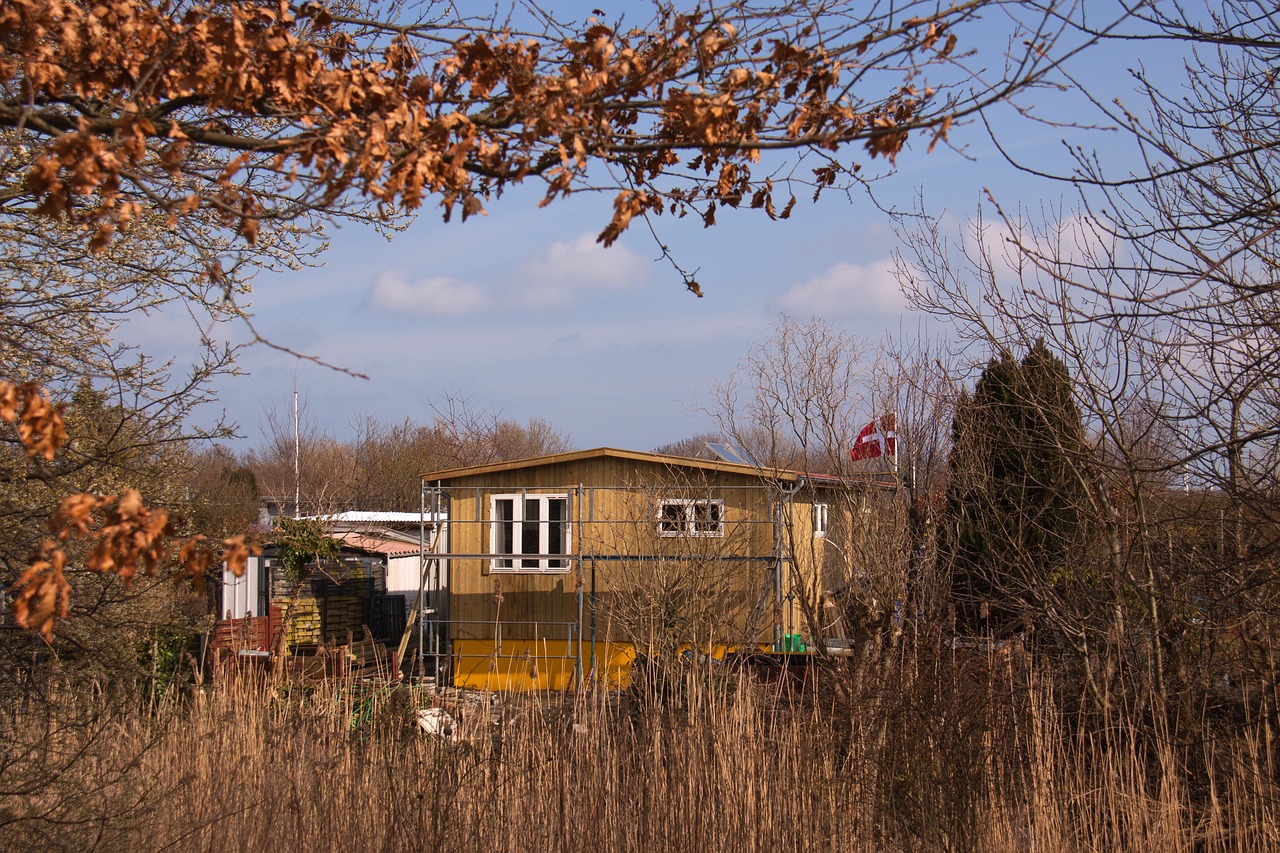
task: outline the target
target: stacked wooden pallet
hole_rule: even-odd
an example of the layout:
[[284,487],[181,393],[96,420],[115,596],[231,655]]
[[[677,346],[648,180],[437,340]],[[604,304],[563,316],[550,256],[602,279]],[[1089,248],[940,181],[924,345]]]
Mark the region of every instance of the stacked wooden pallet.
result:
[[291,646],[303,644],[317,644],[323,641],[323,635],[320,602],[312,598],[299,598],[290,609],[288,600],[277,604],[283,609],[289,609],[289,622],[287,629],[286,641]]
[[363,626],[366,608],[358,595],[339,595],[331,594],[324,600],[324,637],[341,637],[351,632],[359,632]]

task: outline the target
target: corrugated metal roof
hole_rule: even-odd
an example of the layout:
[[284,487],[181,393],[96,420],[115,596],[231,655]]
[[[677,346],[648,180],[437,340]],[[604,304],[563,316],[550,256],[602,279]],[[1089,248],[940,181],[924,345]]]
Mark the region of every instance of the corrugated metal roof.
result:
[[390,524],[417,523],[425,518],[426,523],[448,520],[443,514],[413,512],[353,511],[344,511],[335,513],[308,517],[314,519],[331,523],[355,523]]
[[370,536],[354,532],[335,534],[335,538],[339,539],[348,545],[390,557],[394,557],[419,554],[421,549],[417,543],[410,543]]

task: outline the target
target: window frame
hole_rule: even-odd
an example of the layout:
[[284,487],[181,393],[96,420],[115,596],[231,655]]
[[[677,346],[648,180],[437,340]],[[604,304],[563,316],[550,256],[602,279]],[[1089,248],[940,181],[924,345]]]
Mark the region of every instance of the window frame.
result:
[[[573,562],[571,505],[568,493],[537,493],[516,492],[489,495],[490,525],[490,572],[514,574],[563,574],[571,571]],[[511,518],[499,518],[499,504],[503,501],[511,501]],[[552,501],[560,502],[564,510],[560,519],[553,519],[549,511]],[[560,551],[552,550],[554,525],[560,528]],[[537,519],[529,520],[527,516],[529,502],[538,502]],[[529,550],[528,537],[531,531],[537,535],[537,550]],[[509,537],[503,527],[511,524]]]
[[813,534],[815,538],[824,538],[828,535],[830,516],[830,505],[825,502],[816,502],[812,504],[812,518]]
[[[658,499],[656,513],[657,533],[660,538],[724,538],[725,524],[724,499],[715,498],[671,498],[673,499]],[[715,507],[715,529],[699,529],[699,525],[706,525],[706,521],[699,519],[696,511],[701,507]],[[681,518],[668,517],[667,510],[674,507],[682,508]],[[679,528],[671,529],[667,527],[671,524],[678,524]]]

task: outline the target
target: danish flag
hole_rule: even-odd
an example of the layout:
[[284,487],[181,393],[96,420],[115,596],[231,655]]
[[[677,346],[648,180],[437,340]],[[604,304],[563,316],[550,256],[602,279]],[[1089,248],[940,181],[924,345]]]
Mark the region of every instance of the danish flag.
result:
[[878,419],[874,419],[863,427],[856,439],[850,452],[851,460],[855,462],[863,460],[885,457],[896,457],[896,416],[891,414]]

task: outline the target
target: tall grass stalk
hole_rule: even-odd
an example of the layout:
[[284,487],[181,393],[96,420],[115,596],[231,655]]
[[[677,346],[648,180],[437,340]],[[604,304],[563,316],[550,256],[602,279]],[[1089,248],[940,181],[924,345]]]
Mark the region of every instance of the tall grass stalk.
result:
[[[341,681],[303,687],[246,677],[154,709],[81,688],[51,691],[49,703],[10,703],[4,713],[0,846],[6,849],[210,850],[721,850],[748,851],[941,850],[1266,850],[1280,846],[1271,734],[1265,721],[1253,721],[1198,744],[1180,743],[1156,726],[1119,713],[1088,719],[1065,712],[1056,679],[1019,656],[894,650],[848,661],[815,687],[788,691],[712,665],[682,668],[660,681],[661,693],[546,695],[446,697]],[[457,723],[457,741],[426,736],[416,727],[416,712],[429,703],[441,704]]]

